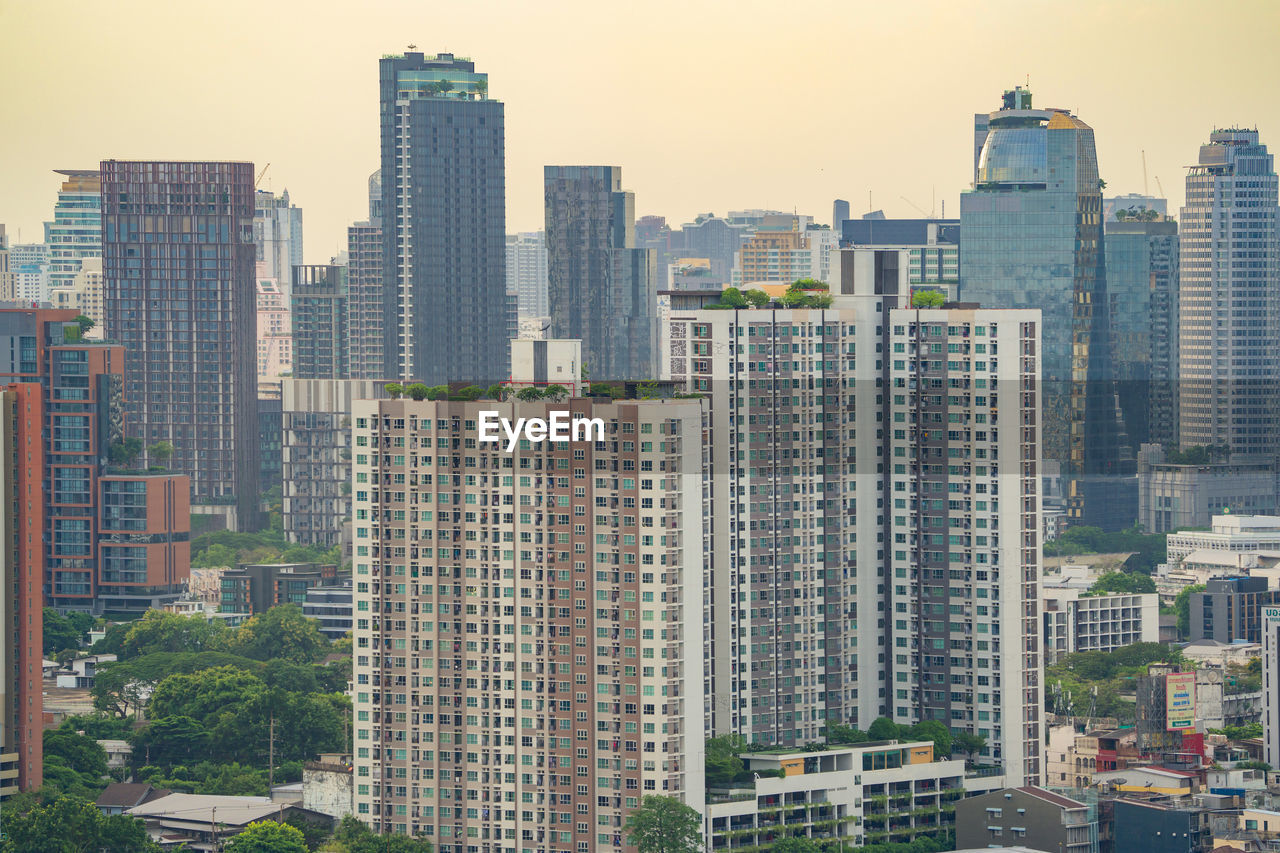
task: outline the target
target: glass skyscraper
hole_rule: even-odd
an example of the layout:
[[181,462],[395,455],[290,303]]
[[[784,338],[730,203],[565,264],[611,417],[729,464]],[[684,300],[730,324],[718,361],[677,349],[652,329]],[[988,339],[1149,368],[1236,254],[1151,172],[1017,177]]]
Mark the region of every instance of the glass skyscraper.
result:
[[54,210],[54,220],[44,224],[45,243],[49,246],[49,288],[70,287],[80,270],[82,259],[102,257],[101,227],[101,187],[99,170],[54,170],[66,178],[60,189]]
[[1225,129],[1212,132],[1209,143],[1201,146],[1197,165],[1190,167],[1186,181],[1186,205],[1181,212],[1181,268],[1180,365],[1182,386],[1180,432],[1183,445],[1227,447],[1237,457],[1275,457],[1280,449],[1280,413],[1277,409],[1280,369],[1280,247],[1277,235],[1277,176],[1272,159],[1256,130]]
[[505,273],[505,167],[504,104],[488,98],[487,74],[475,72],[474,62],[443,53],[428,59],[419,51],[380,60],[380,102],[383,244],[383,369],[388,376],[431,385],[449,382],[485,384],[509,378],[509,326]]
[[1118,479],[1133,467],[1129,454],[1121,452],[1121,434],[1109,355],[1110,345],[1102,221],[1102,195],[1092,128],[1065,110],[1032,108],[1030,92],[1019,87],[1004,93],[1002,109],[975,117],[975,163],[973,188],[961,196],[960,300],[991,308],[1040,308],[1043,312],[1043,410],[1045,459],[1061,460],[1068,483],[1068,511],[1074,522],[1113,528],[1130,524],[1136,516],[1136,482]]

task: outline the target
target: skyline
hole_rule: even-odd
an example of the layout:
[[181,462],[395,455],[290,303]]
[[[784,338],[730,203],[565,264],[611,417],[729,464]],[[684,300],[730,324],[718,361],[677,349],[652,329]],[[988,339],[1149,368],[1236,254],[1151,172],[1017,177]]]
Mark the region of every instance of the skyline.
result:
[[[473,59],[507,109],[508,232],[538,230],[543,224],[542,167],[563,164],[623,166],[640,215],[663,215],[676,226],[702,212],[770,206],[829,220],[832,199],[848,198],[855,218],[871,207],[894,217],[918,217],[918,208],[958,216],[959,196],[971,180],[972,114],[997,108],[1001,91],[1029,82],[1037,107],[1066,107],[1095,129],[1106,195],[1143,192],[1143,148],[1152,195],[1160,178],[1173,213],[1181,206],[1186,169],[1214,126],[1258,127],[1264,142],[1280,135],[1280,102],[1266,97],[1268,83],[1280,77],[1280,57],[1267,43],[1280,24],[1280,7],[1252,0],[1216,4],[1137,2],[1113,9],[1092,2],[1066,16],[1012,2],[916,3],[905,9],[826,6],[793,21],[758,14],[767,4],[651,4],[641,9],[606,9],[574,0],[536,9],[503,2],[428,12],[408,2],[383,2],[351,21],[335,3],[321,3],[303,19],[293,7],[256,8],[237,0],[215,11],[136,0],[107,8],[60,2],[28,6],[0,0],[0,71],[11,84],[9,110],[18,131],[0,137],[0,214],[14,241],[39,242],[59,185],[53,169],[94,167],[104,159],[245,159],[267,170],[260,187],[289,193],[306,214],[306,263],[323,263],[345,243],[345,226],[366,216],[366,179],[378,166],[377,59],[413,44],[427,54],[450,51]],[[1230,80],[1210,72],[1203,45],[1232,44]],[[141,127],[134,118],[146,102],[162,105]],[[202,32],[199,44],[167,34]],[[765,121],[743,122],[763,104]]]

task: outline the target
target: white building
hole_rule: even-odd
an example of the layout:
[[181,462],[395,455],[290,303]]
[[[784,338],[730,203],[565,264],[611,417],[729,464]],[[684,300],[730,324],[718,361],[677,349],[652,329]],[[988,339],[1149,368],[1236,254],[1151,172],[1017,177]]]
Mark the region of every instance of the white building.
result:
[[9,247],[9,265],[13,280],[13,293],[16,300],[26,302],[45,302],[49,300],[50,278],[50,253],[49,246],[43,243],[15,244]]
[[257,190],[255,194],[254,240],[257,251],[257,278],[262,279],[272,279],[279,283],[280,290],[287,298],[292,292],[292,267],[303,264],[303,211],[291,203],[287,189],[279,196],[267,190]]
[[1015,786],[1040,779],[1040,533],[1037,311],[897,308],[908,293],[906,251],[843,250],[839,253],[830,308],[672,311],[664,363],[688,391],[709,396],[708,564],[704,579],[704,637],[715,670],[706,676],[707,718],[711,733],[736,732],[754,741],[795,746],[818,739],[827,719],[865,727],[882,714],[905,724],[929,718],[988,739],[983,761],[1000,763]]
[[102,261],[100,257],[81,259],[79,269],[69,283],[51,288],[49,292],[49,300],[55,308],[75,310],[95,321],[95,326],[85,337],[98,339],[102,338],[104,318]]
[[[522,324],[525,318],[548,318],[550,313],[548,298],[548,263],[543,231],[537,231],[506,235],[506,264],[507,292],[517,294],[518,313]],[[522,328],[521,337],[525,337]]]
[[1155,594],[1110,594],[1083,596],[1074,588],[1052,587],[1044,588],[1045,665],[1056,663],[1063,655],[1087,651],[1110,652],[1135,642],[1159,642],[1159,596]]
[[1180,531],[1167,535],[1167,558],[1170,569],[1175,569],[1192,551],[1207,550],[1237,552],[1280,551],[1280,517],[1225,514],[1212,517],[1212,531]]

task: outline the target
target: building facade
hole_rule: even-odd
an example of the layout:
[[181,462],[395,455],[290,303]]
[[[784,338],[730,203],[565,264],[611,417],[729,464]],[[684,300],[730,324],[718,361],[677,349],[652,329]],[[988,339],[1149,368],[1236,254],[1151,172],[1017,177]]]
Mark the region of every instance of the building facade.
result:
[[50,273],[50,253],[48,245],[41,243],[35,244],[15,244],[9,247],[9,262],[13,283],[13,299],[30,303],[48,302],[51,284]]
[[1262,613],[1263,654],[1262,659],[1262,717],[1264,748],[1263,760],[1269,763],[1275,762],[1280,763],[1280,606],[1263,606]]
[[1274,344],[1280,337],[1280,236],[1277,231],[1278,180],[1272,159],[1256,130],[1216,129],[1200,149],[1198,163],[1188,169],[1185,204],[1180,216],[1180,369],[1182,384],[1180,436],[1183,445],[1224,446],[1239,456],[1275,458],[1280,451],[1280,412],[1276,388],[1280,380],[1280,357]]
[[380,379],[385,377],[383,362],[383,278],[382,269],[383,257],[381,209],[382,201],[381,171],[369,177],[369,219],[348,227],[347,262],[348,309],[347,325],[349,370],[351,378]]
[[18,383],[0,387],[0,488],[3,492],[0,514],[0,580],[7,592],[0,607],[0,801],[20,791],[37,790],[42,784],[43,687],[42,682],[44,552],[42,546],[45,507],[41,496],[44,444],[41,437],[44,418],[42,389],[35,383]]
[[301,379],[347,379],[349,371],[347,321],[348,309],[347,266],[331,265],[298,266],[294,269],[292,303],[293,377]]
[[303,243],[303,210],[291,203],[287,188],[279,197],[267,190],[256,190],[254,194],[254,211],[253,236],[256,253],[256,276],[260,279],[270,279],[276,281],[286,298],[292,293],[293,268],[304,264]]
[[929,719],[986,738],[991,746],[978,760],[1001,763],[1011,779],[1039,779],[1039,540],[1038,313],[948,308],[920,311],[896,307],[906,296],[906,252],[851,249],[840,252],[831,309],[672,310],[668,361],[673,379],[710,398],[707,561],[704,571],[704,640],[715,666],[705,678],[709,731],[787,747],[818,739],[828,720],[866,727],[879,715],[907,724]]
[[956,805],[956,838],[957,850],[1021,845],[1031,849],[1064,853],[1098,853],[1098,824],[1096,811],[1092,813],[1088,804],[1039,787],[1025,786],[995,791],[959,801]]
[[101,338],[105,319],[103,300],[103,283],[101,257],[81,259],[80,268],[69,285],[50,287],[49,300],[54,308],[70,310],[88,317],[95,322],[95,327],[86,335]]
[[877,219],[845,220],[839,230],[841,246],[849,247],[858,246],[882,248],[902,247],[910,251],[908,280],[911,285],[933,285],[924,289],[937,289],[952,297],[957,293],[959,282],[960,220],[933,219],[899,220]]
[[428,59],[419,51],[380,60],[380,111],[383,218],[397,227],[383,228],[383,376],[434,385],[451,382],[475,383],[483,387],[506,378],[509,368],[505,258],[505,159],[504,104],[489,98],[487,74],[475,71],[474,63],[444,53]]
[[1206,591],[1190,593],[1190,639],[1194,641],[1206,639],[1228,644],[1238,641],[1257,643],[1262,642],[1262,607],[1272,605],[1280,605],[1280,590],[1269,589],[1267,577],[1212,577],[1205,583]]
[[545,166],[544,171],[545,213],[545,241],[548,269],[549,338],[582,340],[585,365],[591,378],[607,380],[647,378],[655,375],[657,353],[656,292],[656,254],[653,250],[637,248],[635,238],[634,194],[621,189],[621,168],[605,166]]
[[354,401],[386,397],[382,383],[365,380],[312,380],[286,379],[282,382],[282,525],[286,541],[327,549],[350,542],[351,485],[351,416]]
[[961,197],[960,299],[990,308],[1040,308],[1044,319],[1041,389],[1044,402],[1045,458],[1060,462],[1068,484],[1067,509],[1072,521],[1113,530],[1129,526],[1138,514],[1133,480],[1133,457],[1124,458],[1110,360],[1111,343],[1103,242],[1101,185],[1092,128],[1064,110],[1033,110],[1030,93],[1020,87],[1005,93],[1001,110],[975,116],[974,184]]
[[1081,597],[1076,590],[1044,589],[1045,665],[1057,663],[1064,655],[1086,651],[1110,652],[1134,643],[1155,643],[1159,641],[1159,597],[1156,593],[1127,595],[1119,594],[1094,595]]
[[293,370],[293,354],[292,315],[289,296],[281,290],[280,282],[270,279],[258,279],[256,287],[257,368],[257,375],[263,380],[273,380]]
[[543,231],[507,234],[506,243],[506,271],[508,292],[517,294],[519,317],[549,317],[548,288],[548,270],[547,253]]
[[89,170],[54,170],[65,178],[60,188],[55,204],[53,221],[44,223],[44,242],[50,249],[49,285],[51,289],[70,286],[81,268],[82,261],[88,258],[100,258],[102,253],[101,210],[101,179],[99,169]]
[[[563,403],[358,401],[354,413],[355,628],[353,686],[356,816],[383,831],[425,834],[441,853],[499,853],[514,848],[544,851],[626,850],[624,820],[646,794],[669,795],[703,811],[703,648],[697,628],[701,616],[702,506],[702,405],[698,400],[592,401],[574,398]],[[552,408],[600,421],[587,440],[515,442],[512,447],[478,440],[481,412],[547,419]]]
[[1179,250],[1177,222],[1166,217],[1159,219],[1128,217],[1105,223],[1105,259],[1111,339],[1111,360],[1130,453],[1135,457],[1143,443],[1178,446],[1179,294]]
[[173,468],[191,477],[192,504],[234,509],[234,524],[243,530],[255,529],[259,525],[256,397],[255,311],[253,167],[251,163],[104,161],[101,168],[104,290],[106,336],[124,346],[128,417],[147,446],[162,440],[174,445]]
[[1276,463],[1265,459],[1232,463],[1207,461],[1195,464],[1169,462],[1164,446],[1143,445],[1138,454],[1139,522],[1145,531],[1151,533],[1169,533],[1183,529],[1210,526],[1214,518],[1225,512],[1249,516],[1275,516],[1279,510],[1280,479]]

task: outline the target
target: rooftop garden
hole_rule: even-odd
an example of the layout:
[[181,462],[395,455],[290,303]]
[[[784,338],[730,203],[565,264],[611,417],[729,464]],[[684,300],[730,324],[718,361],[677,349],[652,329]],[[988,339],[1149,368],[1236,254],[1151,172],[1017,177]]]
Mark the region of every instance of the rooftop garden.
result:
[[707,304],[705,308],[715,310],[730,310],[767,307],[792,309],[797,308],[829,308],[832,302],[829,285],[811,278],[803,278],[793,282],[782,296],[775,299],[763,290],[754,288],[743,291],[736,287],[729,287],[722,291],[719,302]]

